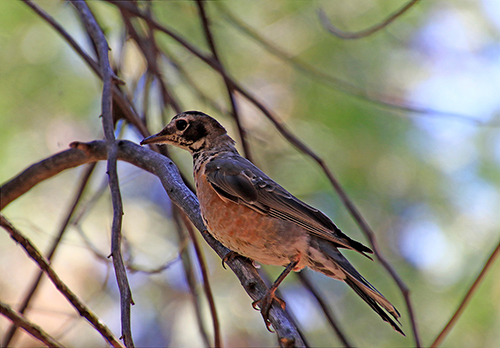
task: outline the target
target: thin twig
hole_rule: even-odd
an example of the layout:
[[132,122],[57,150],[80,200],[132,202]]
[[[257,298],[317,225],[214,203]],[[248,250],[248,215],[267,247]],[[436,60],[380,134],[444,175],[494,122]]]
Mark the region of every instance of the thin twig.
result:
[[132,273],[143,273],[151,275],[153,274],[157,274],[161,273],[180,261],[181,259],[181,254],[185,248],[181,248],[181,249],[177,257],[176,257],[172,260],[166,262],[162,265],[155,268],[149,269],[145,269],[132,264],[127,262],[126,264],[126,268]]
[[113,96],[112,89],[114,73],[110,65],[108,56],[109,48],[106,38],[87,5],[84,1],[78,0],[74,0],[72,3],[78,11],[87,31],[95,44],[99,59],[100,67],[103,83],[103,87],[101,103],[102,121],[107,147],[107,171],[113,209],[113,215],[111,241],[111,253],[117,281],[120,292],[121,313],[122,335],[125,345],[130,348],[134,346],[131,329],[131,311],[130,307],[133,303],[132,295],[130,289],[121,251],[121,242],[122,236],[121,232],[122,224],[123,209],[121,196],[117,172],[117,145],[115,141],[112,108]]
[[500,255],[500,242],[499,242],[487,261],[479,274],[467,292],[464,298],[453,315],[443,329],[438,335],[430,347],[439,347],[452,329],[460,317],[478,288],[484,278],[486,274],[491,268],[493,264]]
[[[228,74],[222,74],[226,88],[228,97],[231,105],[232,115],[236,123],[240,136],[244,155],[250,160],[252,160],[250,149],[248,142],[248,138],[246,130],[241,123],[241,118],[236,101],[234,87],[226,76]],[[211,28],[211,24],[205,9],[205,0],[196,0],[200,17],[201,17],[204,33],[212,54],[213,58],[219,65],[221,70],[225,70],[224,66],[219,56],[214,37]]]
[[159,55],[156,43],[154,39],[154,35],[150,35],[146,38],[142,37],[131,22],[130,17],[131,13],[125,9],[121,9],[122,18],[129,33],[137,44],[148,64],[147,66],[149,71],[155,76],[160,86],[160,91],[164,101],[167,105],[169,104],[178,114],[182,111],[181,107],[177,101],[172,95],[158,68],[157,59]]
[[221,106],[214,100],[205,93],[203,91],[196,83],[180,63],[166,48],[162,47],[162,55],[175,69],[183,81],[185,85],[189,86],[194,94],[202,101],[208,104],[211,108],[215,110],[222,115],[229,114],[229,111],[226,110]]
[[322,9],[318,9],[318,15],[323,25],[329,32],[338,37],[344,39],[358,39],[363,38],[369,36],[386,27],[398,18],[402,16],[406,12],[413,6],[421,0],[411,0],[383,21],[366,29],[359,31],[355,32],[351,32],[343,31],[333,26],[327,16]]
[[[11,307],[4,303],[0,301],[0,313],[9,319],[15,327],[21,327],[33,337],[37,339],[48,347],[64,347],[59,343],[41,328],[37,325],[33,323],[28,320],[21,314],[14,311]],[[7,345],[2,345],[2,347],[7,347]]]
[[210,311],[212,317],[214,334],[214,347],[223,347],[222,342],[219,321],[214,299],[210,284],[206,263],[204,261],[203,251],[198,242],[190,221],[185,214],[181,213],[181,218],[187,230],[194,247],[196,255],[198,261],[198,265],[201,271],[204,291],[209,305]]
[[[21,0],[31,8],[44,20],[56,30],[68,43],[76,52],[89,66],[96,75],[101,79],[103,79],[99,66],[94,59],[90,57],[62,26],[43,10],[30,0]],[[112,88],[114,100],[129,122],[135,126],[138,129],[142,136],[148,136],[150,134],[138,115],[135,111],[133,106],[121,91],[117,85],[113,84]],[[117,82],[119,82],[116,76],[113,75],[113,79]]]
[[339,339],[345,347],[353,347],[349,340],[337,322],[337,321],[332,312],[315,286],[313,285],[308,276],[304,271],[302,271],[297,273],[299,279],[304,286],[312,293],[319,305],[327,319],[327,320],[337,335]]
[[[209,337],[202,312],[200,297],[198,296],[196,287],[197,283],[195,272],[190,256],[190,250],[186,247],[182,252],[181,256],[183,267],[186,279],[192,298],[199,329],[204,343],[207,348],[211,346]],[[190,239],[183,229],[183,222],[181,217],[182,213],[178,208],[174,207],[172,210],[172,215],[176,226],[176,230],[178,234],[180,244],[189,244]]]
[[236,28],[255,41],[268,52],[293,66],[297,70],[325,85],[336,90],[363,101],[375,104],[376,106],[388,108],[393,111],[394,110],[412,113],[432,117],[451,117],[478,125],[486,125],[486,123],[471,116],[449,112],[411,105],[403,101],[398,101],[392,96],[383,95],[376,91],[363,89],[332,75],[326,73],[319,70],[314,66],[309,64],[294,56],[265,38],[250,26],[230,12],[222,2],[214,2],[224,17]]
[[[67,229],[67,227],[73,215],[87,185],[95,167],[95,163],[90,163],[82,175],[81,181],[78,187],[72,204],[66,214],[58,233],[57,234],[50,247],[46,257],[49,262],[51,261]],[[18,310],[19,314],[24,314],[28,307],[34,295],[37,290],[43,275],[43,271],[40,270],[34,279]],[[8,329],[2,344],[3,347],[8,347],[16,332],[17,328],[14,321],[12,326]]]
[[50,265],[48,261],[41,254],[36,247],[1,214],[0,215],[0,226],[2,226],[18,244],[22,246],[29,256],[31,258],[37,263],[39,267],[49,278],[57,289],[79,313],[83,317],[88,320],[88,321],[114,348],[123,347],[119,340],[117,339],[104,323],[79,299],[59,277]]

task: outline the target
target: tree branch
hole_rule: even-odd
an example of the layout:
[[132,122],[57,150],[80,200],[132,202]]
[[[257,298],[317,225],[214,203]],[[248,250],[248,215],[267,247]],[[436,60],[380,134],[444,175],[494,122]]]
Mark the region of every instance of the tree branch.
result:
[[22,246],[28,255],[37,263],[39,267],[49,278],[57,289],[79,313],[83,317],[115,348],[123,347],[120,342],[100,319],[88,309],[84,303],[75,295],[59,277],[49,264],[49,263],[41,254],[36,247],[1,214],[0,215],[0,224],[10,235],[12,239]]
[[500,242],[499,242],[475,280],[466,294],[464,298],[453,315],[443,329],[438,335],[430,347],[439,347],[456,323],[460,317],[478,288],[484,278],[486,274],[491,268],[493,264],[500,255]]
[[[198,295],[196,273],[194,269],[189,248],[185,248],[181,254],[181,258],[186,281],[191,294],[199,329],[204,343],[206,347],[212,347],[206,327],[204,318],[202,311],[201,299]],[[191,239],[189,235],[184,230],[184,225],[181,216],[184,215],[181,210],[174,206],[171,208],[173,220],[176,226],[176,231],[179,237],[179,241],[181,245],[187,245]],[[199,255],[195,255],[196,258]]]
[[[12,322],[15,327],[21,327],[33,337],[37,339],[48,347],[64,347],[37,325],[31,322],[21,315],[14,311],[11,307],[4,303],[0,301],[0,313],[6,317]],[[7,347],[7,345],[2,345],[3,347]]]
[[107,172],[112,201],[113,211],[113,215],[111,241],[111,253],[117,281],[120,292],[121,312],[122,336],[126,346],[130,348],[134,346],[131,329],[131,311],[130,307],[133,303],[133,300],[121,251],[121,235],[123,208],[117,172],[117,154],[118,150],[114,134],[114,124],[112,112],[112,104],[113,98],[112,89],[114,73],[110,65],[108,56],[109,48],[107,41],[102,31],[85,2],[80,0],[74,0],[72,3],[78,11],[82,20],[96,47],[99,59],[100,67],[103,83],[101,106],[103,128],[106,141],[107,157]]
[[363,30],[356,32],[349,32],[343,31],[333,26],[327,16],[322,9],[318,9],[318,15],[323,25],[329,32],[338,37],[344,39],[358,39],[363,38],[369,36],[386,27],[406,12],[413,6],[421,0],[410,0],[410,1],[383,21],[373,26]]
[[323,299],[323,298],[311,281],[308,276],[308,275],[303,271],[297,273],[299,279],[304,286],[306,288],[312,293],[326,317],[330,325],[333,329],[337,335],[339,339],[345,347],[353,347],[349,340],[343,331],[337,323],[337,321],[328,306]]
[[[235,90],[230,79],[227,78],[227,73],[222,74],[230,103],[232,112],[231,113],[236,123],[239,132],[244,155],[250,160],[252,160],[250,149],[248,142],[246,130],[241,123],[241,117],[238,110],[235,95]],[[218,53],[212,32],[210,22],[205,9],[205,0],[196,0],[196,1],[201,19],[204,33],[212,54],[213,59],[219,64],[221,70],[225,70]]]
[[[50,262],[55,254],[60,243],[67,229],[67,227],[83,194],[84,190],[95,167],[95,163],[91,163],[86,169],[82,177],[81,182],[76,192],[73,203],[66,214],[66,216],[58,232],[56,237],[53,241],[46,256],[48,261]],[[34,295],[37,290],[43,275],[43,271],[40,270],[34,279],[18,310],[19,314],[24,314],[28,307]],[[13,324],[7,331],[4,339],[2,343],[2,347],[8,347],[16,332],[17,328],[14,321]]]
[[201,261],[204,259],[202,250],[197,240],[193,229],[190,222],[185,214],[181,212],[180,216],[187,230],[194,247],[200,269],[202,275],[203,287],[209,306],[210,311],[212,318],[214,334],[214,347],[222,347],[222,341],[220,329],[220,325],[217,312],[213,295],[210,284],[206,263]]
[[330,74],[324,72],[294,56],[268,40],[247,24],[230,12],[222,2],[214,2],[218,9],[229,23],[252,39],[268,52],[291,65],[295,69],[329,87],[362,101],[372,103],[379,107],[387,108],[393,111],[401,111],[407,113],[412,113],[419,114],[423,116],[444,117],[450,117],[478,125],[485,125],[486,123],[474,118],[469,115],[460,114],[407,104],[405,101],[396,99],[392,96],[384,95],[376,91],[363,89],[359,87]]
[[[222,258],[230,251],[217,241],[207,232],[202,220],[200,213],[198,201],[194,193],[187,188],[176,166],[169,158],[126,140],[117,140],[118,158],[154,174],[158,177],[170,198],[188,217],[214,251]],[[33,165],[8,182],[0,187],[1,197],[18,197],[40,182],[66,169],[72,168],[82,164],[106,159],[106,146],[104,141],[95,141],[87,143],[76,142],[71,144],[71,149],[61,152]],[[237,257],[226,262],[239,279],[244,289],[253,300],[257,300],[263,297],[267,290],[267,287],[258,274],[255,268],[247,259]],[[288,316],[279,305],[272,305],[270,312],[270,320],[277,334],[280,344],[287,345],[304,346],[296,327],[292,324]],[[32,172],[36,175],[36,179],[28,178]],[[4,207],[12,201],[6,201]]]

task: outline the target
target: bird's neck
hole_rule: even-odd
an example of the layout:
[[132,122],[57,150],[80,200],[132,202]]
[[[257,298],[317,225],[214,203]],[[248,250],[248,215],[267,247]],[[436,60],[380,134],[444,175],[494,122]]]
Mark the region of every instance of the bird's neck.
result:
[[193,162],[193,169],[196,174],[203,164],[209,161],[213,158],[221,156],[221,155],[234,154],[238,155],[238,152],[234,145],[234,142],[226,142],[222,143],[218,143],[217,145],[209,147],[197,152],[192,152]]

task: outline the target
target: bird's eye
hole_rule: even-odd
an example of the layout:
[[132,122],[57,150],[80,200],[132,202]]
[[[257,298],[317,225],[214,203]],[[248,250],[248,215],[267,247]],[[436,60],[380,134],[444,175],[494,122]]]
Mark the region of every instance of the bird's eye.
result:
[[185,129],[186,128],[188,124],[184,119],[179,119],[181,120],[176,121],[176,128],[181,131]]

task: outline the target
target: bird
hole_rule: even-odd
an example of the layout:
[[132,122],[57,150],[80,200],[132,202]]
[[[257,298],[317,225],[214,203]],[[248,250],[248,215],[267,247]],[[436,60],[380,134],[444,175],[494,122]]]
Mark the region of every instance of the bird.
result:
[[269,310],[274,300],[284,309],[286,303],[274,293],[289,273],[302,270],[306,267],[347,284],[385,321],[389,323],[400,334],[404,335],[399,322],[400,314],[392,304],[353,267],[338,249],[353,250],[371,259],[372,249],[344,234],[324,213],[295,197],[237,151],[234,140],[229,136],[225,128],[215,119],[201,111],[185,111],[174,116],[167,126],[158,133],[145,138],[139,144],[169,144],[187,150],[193,157],[193,175],[202,218],[210,234],[232,252],[226,257],[233,257],[238,254],[262,264],[286,267],[263,297],[252,304],[255,309],[259,309],[266,324],[270,330]]

